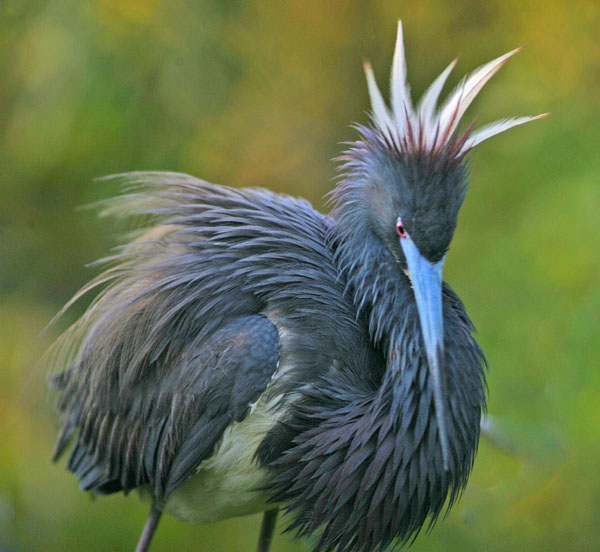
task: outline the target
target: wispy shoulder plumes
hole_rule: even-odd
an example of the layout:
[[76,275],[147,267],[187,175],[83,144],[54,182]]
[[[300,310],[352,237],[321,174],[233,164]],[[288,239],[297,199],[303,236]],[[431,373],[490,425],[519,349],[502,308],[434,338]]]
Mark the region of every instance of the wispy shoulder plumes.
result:
[[365,62],[365,70],[371,102],[373,122],[386,142],[401,152],[418,153],[435,153],[448,146],[454,156],[461,157],[479,143],[512,127],[547,116],[547,113],[532,117],[509,118],[497,121],[473,131],[469,128],[461,137],[455,137],[455,131],[466,110],[483,87],[511,56],[518,52],[520,48],[511,51],[489,62],[463,78],[440,107],[438,104],[439,95],[450,73],[456,64],[456,59],[434,80],[417,105],[413,107],[408,83],[401,20],[399,22],[390,83],[390,107],[386,106],[375,80],[372,68],[369,62]]

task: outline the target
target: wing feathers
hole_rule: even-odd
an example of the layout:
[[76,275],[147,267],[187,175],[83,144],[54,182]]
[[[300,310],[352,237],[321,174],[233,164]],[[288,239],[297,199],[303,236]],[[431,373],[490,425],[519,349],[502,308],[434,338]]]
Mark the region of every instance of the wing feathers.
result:
[[154,380],[137,390],[145,400],[157,404],[147,419],[126,412],[114,414],[109,410],[90,409],[80,421],[72,423],[60,441],[62,451],[66,437],[78,424],[80,433],[69,460],[68,467],[78,475],[82,489],[103,492],[109,490],[127,490],[150,483],[157,498],[164,499],[207,458],[211,455],[223,432],[232,421],[240,421],[267,386],[279,360],[278,332],[266,318],[260,315],[233,319],[205,341],[194,345],[178,367],[173,367],[177,377],[167,374],[165,378]]
[[[107,206],[109,211],[133,215],[146,214],[152,224],[112,260],[118,264],[97,279],[104,287],[83,316],[61,339],[49,356],[55,365],[71,367],[49,382],[59,391],[57,406],[63,414],[63,426],[56,449],[56,458],[64,451],[72,435],[78,434],[67,466],[85,481],[85,487],[100,492],[113,492],[150,484],[158,497],[170,490],[213,450],[223,428],[246,415],[249,406],[260,396],[277,366],[278,338],[275,328],[258,313],[268,306],[286,317],[289,332],[296,328],[317,328],[318,342],[301,377],[310,377],[342,348],[353,347],[362,352],[364,336],[355,318],[354,307],[344,291],[327,237],[332,221],[313,210],[307,202],[260,190],[238,190],[215,186],[188,176],[159,173],[137,173],[123,177],[130,192]],[[194,452],[185,445],[187,441],[202,444]]]

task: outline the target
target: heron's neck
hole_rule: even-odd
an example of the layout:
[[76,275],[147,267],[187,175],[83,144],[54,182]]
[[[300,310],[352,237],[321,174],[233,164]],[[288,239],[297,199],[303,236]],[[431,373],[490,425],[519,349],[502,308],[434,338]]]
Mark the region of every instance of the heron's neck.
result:
[[365,320],[372,346],[386,366],[381,376],[366,385],[361,377],[373,367],[365,363],[358,372],[349,371],[348,377],[323,378],[318,385],[308,387],[285,423],[290,432],[289,446],[270,465],[275,474],[273,490],[276,501],[289,501],[298,514],[291,527],[309,535],[320,525],[326,525],[320,545],[334,543],[328,550],[353,541],[356,534],[365,536],[364,550],[382,549],[396,535],[407,540],[426,520],[435,521],[448,501],[452,503],[466,484],[478,441],[480,413],[484,402],[481,353],[469,334],[466,316],[458,299],[448,289],[447,330],[456,331],[456,338],[446,343],[446,389],[453,408],[448,409],[451,458],[447,468],[444,464],[433,407],[433,392],[420,340],[417,310],[407,279],[380,242],[364,228],[360,231],[349,225],[345,235],[343,224],[333,228],[338,267],[346,279],[360,316]]
[[337,252],[338,265],[346,277],[348,289],[359,312],[366,320],[372,342],[382,348],[387,349],[395,343],[408,338],[419,339],[414,295],[408,279],[389,250],[369,231],[350,231],[345,233],[342,226],[340,234],[342,236]]
[[[409,280],[391,253],[376,237],[367,231],[346,237],[340,250],[340,265],[347,277],[349,289],[360,315],[366,322],[372,345],[383,353],[384,367],[377,396],[373,396],[373,409],[387,412],[391,419],[400,424],[417,412],[421,418],[427,419],[433,394],[433,386],[423,345],[416,302]],[[453,389],[445,389],[452,394]]]

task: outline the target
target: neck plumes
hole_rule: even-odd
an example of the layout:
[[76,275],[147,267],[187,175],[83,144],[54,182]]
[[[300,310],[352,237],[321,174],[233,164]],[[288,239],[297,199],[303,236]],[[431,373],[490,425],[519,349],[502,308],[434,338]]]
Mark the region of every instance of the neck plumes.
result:
[[428,368],[414,294],[408,278],[397,259],[375,234],[339,211],[339,237],[338,262],[348,281],[348,290],[367,325],[373,347],[381,351],[385,366],[379,388],[370,406],[371,415],[387,418],[391,428],[390,459],[386,468],[393,471],[395,479],[393,484],[398,497],[397,506],[405,517],[400,523],[406,538],[428,518],[435,520],[446,503],[450,506],[465,486],[472,466],[478,442],[480,418],[485,405],[484,356],[471,334],[474,329],[459,298],[444,283],[443,290],[444,345],[444,384],[449,452],[447,465],[444,464],[434,403],[434,388]]
[[471,336],[472,328],[460,300],[444,286],[445,363],[444,381],[449,449],[449,462],[445,468],[438,433],[432,383],[423,350],[417,309],[411,287],[396,257],[370,229],[364,216],[345,216],[343,204],[335,213],[337,222],[332,229],[332,243],[337,252],[337,263],[356,307],[359,320],[364,322],[372,350],[369,363],[337,370],[331,380],[326,376],[303,391],[303,398],[295,403],[285,424],[285,430],[293,435],[289,447],[269,463],[274,475],[272,484],[273,502],[288,503],[287,511],[293,515],[291,529],[308,536],[321,529],[316,550],[321,552],[382,550],[395,539],[405,542],[411,539],[427,521],[435,522],[445,504],[450,506],[465,486],[478,442],[480,417],[485,400],[481,351]]

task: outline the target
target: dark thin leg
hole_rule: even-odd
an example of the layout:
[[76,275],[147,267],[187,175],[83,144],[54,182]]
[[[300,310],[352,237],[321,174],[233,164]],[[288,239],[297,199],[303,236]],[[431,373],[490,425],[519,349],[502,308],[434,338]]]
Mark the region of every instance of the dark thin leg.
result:
[[257,550],[257,552],[269,552],[270,545],[272,540],[278,514],[278,509],[274,507],[274,509],[266,511],[263,516],[260,535]]
[[145,552],[148,550],[151,540],[159,522],[162,512],[153,504],[149,515],[137,545],[135,552]]

